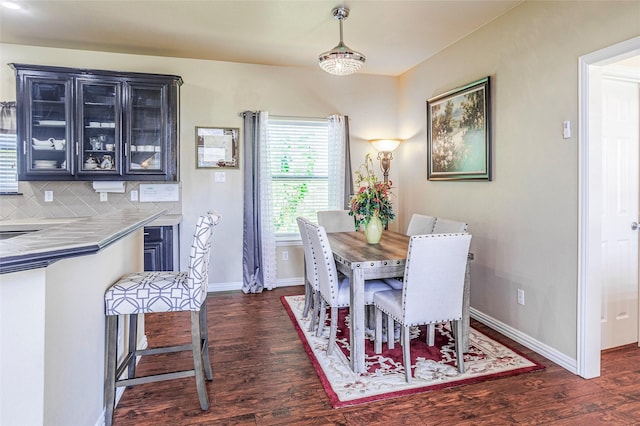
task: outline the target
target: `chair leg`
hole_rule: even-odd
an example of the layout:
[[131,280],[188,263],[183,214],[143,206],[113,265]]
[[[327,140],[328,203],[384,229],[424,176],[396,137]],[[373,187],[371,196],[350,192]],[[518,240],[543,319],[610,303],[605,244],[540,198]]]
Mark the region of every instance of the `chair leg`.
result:
[[320,298],[319,311],[319,318],[317,327],[316,332],[316,336],[319,337],[323,334],[322,333],[324,326],[326,318],[326,303],[322,297],[320,295],[319,300]]
[[338,307],[331,307],[330,329],[329,340],[327,350],[327,354],[330,355],[333,353],[333,348],[335,345],[337,331],[338,313]]
[[389,315],[387,315],[387,341],[388,349],[391,349],[390,350],[395,348],[395,331],[394,322],[393,318]]
[[137,348],[137,336],[138,314],[132,314],[128,316],[129,323],[129,327],[128,346],[127,348],[129,353],[134,354],[130,359],[128,365],[128,378],[134,378],[135,376],[136,364],[137,358],[135,355]]
[[463,320],[456,320],[452,322],[452,330],[455,330],[454,339],[455,337],[455,344],[456,356],[458,367],[460,374],[463,374],[465,370],[464,367],[464,358],[463,351],[464,347],[463,336]]
[[375,327],[374,348],[374,352],[379,355],[382,351],[382,318],[383,314],[381,310],[376,307],[375,314]]
[[312,300],[311,301],[312,293],[312,288],[307,278],[306,262],[305,261],[304,270],[304,275],[303,275],[305,283],[305,302],[303,312],[301,317],[306,318],[309,312]]
[[203,369],[202,343],[200,329],[199,312],[195,311],[191,311],[191,323],[192,345],[192,349],[194,365],[194,370],[197,390],[201,408],[203,410],[208,410],[209,404],[205,380],[205,375]]
[[113,417],[115,406],[116,375],[117,361],[117,346],[118,316],[112,315],[106,317],[106,334],[105,374],[104,393],[105,415],[105,426],[111,426],[113,422]]
[[435,344],[435,323],[430,323],[432,324],[427,324],[427,328],[426,330],[427,334],[426,338],[426,342],[428,346],[434,346]]
[[410,326],[403,324],[402,327],[402,339],[403,357],[403,361],[405,369],[405,377],[407,383],[411,383],[412,379],[411,365],[410,350]]
[[309,331],[311,332],[315,331],[317,326],[319,314],[320,298],[319,291],[311,289],[312,295],[312,314],[310,323],[309,327]]
[[207,311],[206,298],[201,307],[199,314],[199,323],[202,342],[202,355],[204,366],[205,376],[210,382],[213,378],[213,373],[211,363],[210,361],[209,348],[208,330],[207,323]]

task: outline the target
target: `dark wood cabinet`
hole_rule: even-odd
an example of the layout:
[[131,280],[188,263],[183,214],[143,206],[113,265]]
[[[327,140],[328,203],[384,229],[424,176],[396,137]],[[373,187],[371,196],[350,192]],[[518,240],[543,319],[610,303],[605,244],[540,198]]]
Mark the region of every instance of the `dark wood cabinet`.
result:
[[145,271],[173,271],[173,226],[150,226],[144,228],[144,267]]
[[105,180],[178,181],[178,124],[179,90],[182,80],[180,76],[92,70],[19,64],[9,64],[16,70],[18,139],[19,163],[19,179],[24,181],[47,180]]

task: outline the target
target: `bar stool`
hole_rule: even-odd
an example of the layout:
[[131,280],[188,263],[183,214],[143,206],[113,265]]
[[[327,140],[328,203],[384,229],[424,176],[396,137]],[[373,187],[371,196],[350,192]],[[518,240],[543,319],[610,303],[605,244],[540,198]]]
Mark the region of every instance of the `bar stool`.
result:
[[[104,393],[106,410],[105,417],[105,425],[110,426],[113,422],[116,388],[166,380],[195,376],[201,410],[208,410],[209,404],[205,380],[212,380],[213,376],[209,355],[206,315],[206,301],[211,241],[215,226],[220,222],[220,216],[216,213],[208,213],[198,218],[191,248],[188,272],[138,272],[126,275],[108,289],[105,296],[106,330],[106,360]],[[191,332],[192,340],[191,344],[137,350],[137,315],[146,313],[169,312],[180,312],[191,311]],[[152,375],[135,378],[136,356],[184,351],[191,350],[193,354],[194,369]],[[118,317],[126,314],[129,318],[129,328],[128,349],[125,358],[118,365]],[[120,379],[126,369],[128,373],[127,378]]]

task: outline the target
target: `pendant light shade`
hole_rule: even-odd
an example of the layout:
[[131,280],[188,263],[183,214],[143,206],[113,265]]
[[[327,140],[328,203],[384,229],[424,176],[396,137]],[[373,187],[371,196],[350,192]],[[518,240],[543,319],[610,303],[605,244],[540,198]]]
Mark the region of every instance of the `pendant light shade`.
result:
[[366,58],[362,53],[352,50],[343,43],[343,32],[342,21],[348,17],[349,13],[349,9],[342,7],[336,7],[332,12],[334,17],[339,20],[340,30],[340,41],[338,45],[331,50],[320,54],[319,59],[319,66],[325,71],[334,75],[347,75],[355,73],[364,65]]

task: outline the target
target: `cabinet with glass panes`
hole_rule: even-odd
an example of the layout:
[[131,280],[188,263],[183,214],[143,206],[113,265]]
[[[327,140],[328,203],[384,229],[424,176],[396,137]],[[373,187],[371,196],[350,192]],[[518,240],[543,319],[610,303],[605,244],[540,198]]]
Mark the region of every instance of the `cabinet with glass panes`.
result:
[[178,181],[177,146],[179,88],[183,81],[179,76],[78,69],[18,64],[9,64],[16,70],[18,107],[19,179],[27,181],[42,180],[155,180]]

